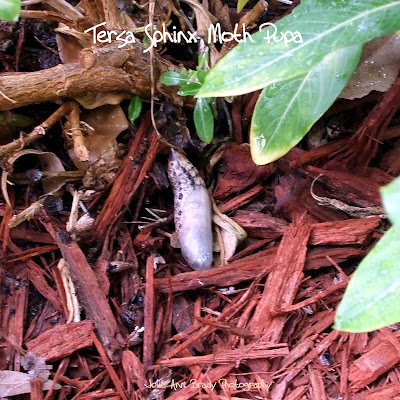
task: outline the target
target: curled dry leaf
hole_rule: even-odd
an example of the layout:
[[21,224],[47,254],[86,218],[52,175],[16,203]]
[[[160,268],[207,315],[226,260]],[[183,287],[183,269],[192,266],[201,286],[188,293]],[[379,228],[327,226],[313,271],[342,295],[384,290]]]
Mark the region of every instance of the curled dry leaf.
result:
[[[65,64],[78,62],[78,58],[79,54],[83,47],[79,42],[78,38],[71,34],[74,30],[67,28],[61,28],[62,30],[66,30],[66,34],[60,33],[56,34],[56,40],[60,58],[63,63]],[[60,31],[60,28],[57,30]]]
[[120,165],[119,150],[116,138],[119,134],[128,128],[129,123],[120,105],[116,106],[107,105],[98,108],[85,114],[82,119],[92,132],[86,138],[86,147],[89,152],[89,158],[88,162],[81,162],[71,148],[68,152],[76,167],[87,173],[83,181],[84,185],[89,188],[98,187],[100,181],[107,183],[114,177],[116,171]]
[[[64,46],[64,43],[58,43],[57,33],[64,37],[68,36],[76,39],[76,43],[81,46],[79,48],[84,48],[89,47],[93,45],[92,36],[67,26],[67,25],[60,23],[57,29],[53,29],[56,33],[56,41],[58,46],[61,46],[61,49],[59,47],[59,51],[63,51],[64,49],[62,46]],[[69,40],[70,44],[74,42],[71,40],[73,39]],[[65,64],[67,61],[62,60]],[[67,62],[72,62],[71,60]],[[61,59],[63,58],[60,56]]]
[[238,224],[233,220],[226,215],[221,213],[215,203],[213,201],[213,214],[212,218],[213,222],[221,228],[221,235],[225,251],[224,264],[233,256],[239,243],[245,239],[246,239],[247,235],[244,229]]
[[[44,152],[36,155],[39,160],[43,171],[54,172],[58,172],[65,171],[60,159],[53,153],[49,152]],[[54,176],[56,177],[50,177],[42,182],[42,184],[45,194],[51,194],[57,192],[65,183],[65,177],[60,177]]]
[[[115,140],[118,135],[129,127],[129,123],[121,107],[119,106],[106,106],[100,107],[90,112],[83,116],[82,120],[94,130],[87,138],[87,147],[90,153],[89,163],[93,162],[104,156],[104,155]],[[72,155],[71,158],[79,169],[87,169],[87,163],[77,163]]]
[[365,96],[373,90],[385,92],[389,89],[398,76],[400,69],[400,37],[396,34],[394,34],[373,40],[365,45],[362,54],[361,60],[354,74],[340,95],[340,97],[351,100],[356,98],[360,98]]
[[[48,152],[43,152],[38,150],[28,149],[17,152],[8,159],[8,164],[12,167],[17,159],[26,155],[35,155],[38,159],[40,163],[42,171],[57,173],[60,172],[64,172],[65,170],[59,158],[54,153]],[[65,177],[59,176],[56,173],[55,176],[49,177],[41,183],[45,194],[51,194],[57,192],[66,182]],[[1,181],[1,185],[3,196],[7,203],[11,209],[11,205],[7,191],[7,180],[10,172],[3,169]]]

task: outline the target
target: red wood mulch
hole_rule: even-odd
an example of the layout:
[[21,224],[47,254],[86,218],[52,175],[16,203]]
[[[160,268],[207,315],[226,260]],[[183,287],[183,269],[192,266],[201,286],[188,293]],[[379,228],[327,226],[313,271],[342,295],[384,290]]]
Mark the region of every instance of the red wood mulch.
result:
[[[394,116],[400,105],[400,78],[391,89],[373,104],[355,104],[355,113],[365,112],[365,118],[353,134],[322,147],[307,151],[297,148],[272,165],[256,167],[252,162],[247,147],[240,145],[246,126],[248,109],[242,104],[232,106],[236,143],[225,145],[221,172],[215,172],[216,184],[213,195],[221,210],[230,216],[247,231],[248,237],[228,263],[206,271],[190,271],[178,251],[171,248],[168,238],[174,229],[170,221],[138,232],[136,225],[128,225],[127,206],[139,214],[156,190],[153,164],[162,148],[153,131],[149,115],[144,115],[122,166],[109,188],[88,207],[96,219],[93,238],[77,243],[65,230],[66,212],[51,216],[43,212],[39,218],[12,230],[7,227],[12,213],[5,204],[0,205],[2,242],[0,370],[20,370],[22,356],[29,350],[53,366],[52,379],[63,387],[43,393],[33,380],[31,394],[19,398],[44,399],[228,399],[243,398],[284,400],[307,399],[400,399],[400,373],[397,367],[400,360],[400,331],[394,326],[367,334],[342,333],[332,329],[335,311],[354,268],[389,225],[382,217],[351,218],[345,212],[319,206],[310,194],[312,180],[322,173],[314,188],[316,194],[337,199],[350,205],[361,207],[380,207],[379,187],[393,179],[400,171],[398,118]],[[57,264],[61,256],[68,263],[84,319],[80,322],[67,323],[67,302]],[[110,263],[115,260],[126,263],[127,268],[115,273],[109,272]],[[149,144],[141,158],[131,163],[145,139]],[[164,257],[166,264],[161,264],[159,255]]]

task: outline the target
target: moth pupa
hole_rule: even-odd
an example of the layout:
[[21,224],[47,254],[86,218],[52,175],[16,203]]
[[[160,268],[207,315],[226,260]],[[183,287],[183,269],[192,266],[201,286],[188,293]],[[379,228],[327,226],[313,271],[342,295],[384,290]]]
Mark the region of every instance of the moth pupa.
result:
[[185,259],[191,268],[197,270],[204,270],[209,269],[212,263],[213,256],[212,251],[212,210],[210,197],[203,180],[200,176],[196,168],[190,163],[188,159],[175,150],[173,148],[168,163],[168,175],[171,182],[174,194],[174,218],[176,230],[181,248],[182,254]]

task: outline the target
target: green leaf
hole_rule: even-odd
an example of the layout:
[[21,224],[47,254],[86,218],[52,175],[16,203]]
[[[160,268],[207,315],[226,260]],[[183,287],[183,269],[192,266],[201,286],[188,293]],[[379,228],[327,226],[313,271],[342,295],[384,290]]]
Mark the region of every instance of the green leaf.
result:
[[197,73],[197,79],[198,79],[200,83],[204,83],[207,73],[207,71],[202,70],[198,70]]
[[184,86],[178,91],[178,95],[184,96],[188,96],[188,95],[192,96],[196,95],[198,91],[201,87],[201,84],[197,82],[190,82]]
[[194,111],[194,121],[197,133],[200,139],[204,142],[208,144],[212,141],[214,133],[214,120],[212,111],[210,106],[206,100],[202,98],[198,98],[196,104]]
[[[300,5],[295,8],[292,13],[280,20],[274,25],[252,35],[253,44],[248,37],[245,42],[240,43],[217,63],[215,67],[209,71],[204,84],[198,93],[197,97],[231,96],[247,93],[267,86],[278,81],[290,79],[296,76],[304,75],[308,70],[319,63],[324,56],[338,49],[364,43],[382,35],[394,32],[400,28],[400,0],[303,0]],[[275,28],[277,33],[273,36]],[[280,42],[274,41],[282,38]]]
[[390,220],[394,224],[400,224],[400,206],[399,208],[400,200],[400,178],[397,178],[387,185],[380,189],[382,198],[383,204]]
[[160,82],[165,85],[170,86],[186,85],[188,79],[187,75],[183,74],[182,72],[172,71],[166,71],[161,74],[160,78]]
[[353,47],[341,49],[329,54],[316,66],[306,74],[289,80],[273,84],[263,90],[256,105],[253,116],[250,133],[250,147],[253,160],[256,164],[261,165],[274,161],[284,155],[302,139],[313,125],[324,113],[337,98],[356,68],[361,52],[362,46],[353,46]]
[[378,329],[400,321],[400,225],[396,224],[390,228],[362,261],[358,267],[351,280],[336,313],[334,328],[338,330],[352,332],[366,332]]
[[19,15],[20,15],[21,5],[21,1],[19,0],[0,0],[0,19],[8,21],[18,21]]
[[135,95],[136,96],[133,96],[130,102],[128,109],[128,117],[131,123],[133,124],[134,122],[139,116],[142,110],[142,102],[139,96]]
[[193,70],[189,69],[187,72],[188,78],[189,76],[189,80],[188,84],[189,83],[196,80],[197,78],[197,70]]
[[245,6],[248,2],[250,0],[238,0],[237,7],[237,13],[240,13]]
[[208,53],[206,52],[202,52],[204,53],[200,53],[198,57],[198,69],[202,69],[203,68],[205,64],[208,59]]

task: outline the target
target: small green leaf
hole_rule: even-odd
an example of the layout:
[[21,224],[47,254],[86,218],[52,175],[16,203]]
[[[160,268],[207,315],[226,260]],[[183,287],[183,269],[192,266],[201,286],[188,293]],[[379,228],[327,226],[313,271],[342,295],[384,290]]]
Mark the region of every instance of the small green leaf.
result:
[[18,21],[19,15],[20,15],[21,5],[21,1],[19,0],[0,0],[0,19],[8,21]]
[[307,74],[293,78],[289,80],[273,84],[263,90],[256,105],[253,116],[250,133],[250,147],[253,160],[256,164],[261,165],[274,161],[284,155],[304,137],[311,127],[323,114],[336,99],[356,68],[361,52],[361,45],[335,51],[326,56],[318,65],[310,70]]
[[234,96],[254,91],[267,86],[272,83],[293,78],[304,74],[319,63],[325,55],[341,48],[362,44],[377,37],[394,32],[400,28],[400,0],[303,0],[290,14],[268,27],[264,24],[260,24],[261,31],[251,35],[252,43],[248,37],[245,42],[240,43],[217,63],[215,67],[209,71],[204,84],[198,93],[196,97]]
[[206,100],[202,98],[198,98],[196,104],[194,111],[194,121],[197,133],[200,139],[204,142],[208,144],[212,141],[214,133],[214,120],[212,111],[210,106]]
[[188,83],[192,82],[193,80],[194,82],[197,77],[197,70],[193,70],[189,69],[187,72],[187,74],[190,80]]
[[400,321],[400,267],[400,225],[396,224],[390,228],[361,262],[351,280],[336,313],[334,328],[338,330],[352,332],[366,332],[375,330]]
[[249,0],[238,0],[237,7],[237,13],[240,13],[244,7],[245,7]]
[[198,69],[202,69],[204,66],[208,58],[208,53],[206,52],[202,52],[204,53],[200,53],[198,57]]
[[135,95],[136,96],[133,96],[130,102],[128,110],[128,117],[131,123],[133,124],[134,122],[139,116],[141,112],[142,108],[142,102],[139,96]]
[[160,78],[160,82],[165,85],[170,86],[186,85],[188,79],[187,75],[183,74],[182,72],[170,71],[166,71],[161,74]]
[[198,70],[197,73],[197,78],[201,84],[203,84],[205,80],[207,73],[207,71],[202,70]]
[[390,220],[394,224],[400,224],[400,206],[399,208],[400,200],[400,178],[397,178],[387,185],[380,189],[382,197],[383,204]]
[[178,92],[179,95],[184,96],[188,96],[188,95],[192,96],[196,95],[196,94],[201,87],[201,84],[197,82],[190,82],[181,88]]

